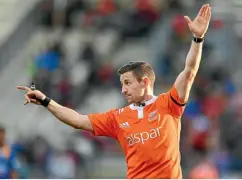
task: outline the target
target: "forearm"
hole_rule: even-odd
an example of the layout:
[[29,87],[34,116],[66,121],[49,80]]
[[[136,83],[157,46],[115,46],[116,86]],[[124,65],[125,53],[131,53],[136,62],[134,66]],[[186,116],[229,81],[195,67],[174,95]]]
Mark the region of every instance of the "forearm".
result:
[[189,95],[190,90],[196,75],[197,74],[201,59],[202,51],[202,44],[204,43],[200,43],[192,42],[191,47],[188,53],[185,64],[185,68],[179,75],[175,82],[175,86],[177,90],[181,101],[183,102],[187,102]]
[[87,120],[88,120],[88,117],[84,115],[82,115],[71,109],[66,107],[62,106],[54,101],[55,100],[51,100],[47,108],[48,108],[49,112],[50,112],[58,119],[64,123],[73,127],[77,129],[80,129],[87,130],[91,131],[90,126]]
[[201,59],[202,53],[202,49],[203,43],[197,43],[193,41],[192,41],[190,49],[186,58],[185,69],[187,71],[193,74],[194,75],[196,75],[197,71],[198,71]]

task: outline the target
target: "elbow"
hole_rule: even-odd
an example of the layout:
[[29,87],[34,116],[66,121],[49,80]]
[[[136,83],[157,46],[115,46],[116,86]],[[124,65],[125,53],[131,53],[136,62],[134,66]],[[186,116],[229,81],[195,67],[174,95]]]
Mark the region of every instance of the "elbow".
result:
[[80,125],[75,124],[71,126],[75,129],[78,130],[82,129],[80,126]]
[[85,130],[86,129],[84,124],[76,124],[71,126],[76,130]]
[[75,130],[79,130],[80,128],[77,126],[74,125],[72,126]]

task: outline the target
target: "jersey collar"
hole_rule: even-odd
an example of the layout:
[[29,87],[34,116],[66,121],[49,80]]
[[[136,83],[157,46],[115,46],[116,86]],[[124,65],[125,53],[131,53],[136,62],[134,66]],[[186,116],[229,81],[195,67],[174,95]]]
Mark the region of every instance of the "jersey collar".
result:
[[[143,103],[145,103],[145,106],[149,105],[155,102],[157,98],[157,96],[153,96],[152,99],[149,100]],[[142,108],[142,107],[134,105],[135,104],[131,104],[129,105],[132,110],[136,110],[137,109]]]

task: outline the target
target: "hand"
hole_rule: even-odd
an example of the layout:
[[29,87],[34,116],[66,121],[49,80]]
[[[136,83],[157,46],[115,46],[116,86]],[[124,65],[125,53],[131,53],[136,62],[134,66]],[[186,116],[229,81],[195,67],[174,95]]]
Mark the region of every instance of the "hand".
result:
[[191,31],[195,37],[203,38],[205,34],[207,31],[211,17],[211,6],[210,8],[209,4],[205,4],[207,5],[203,5],[198,14],[196,18],[192,21],[188,16],[184,16],[185,19],[188,24],[189,27]]
[[26,101],[25,101],[24,105],[31,103],[38,105],[40,105],[40,101],[39,103],[38,99],[40,100],[44,100],[46,96],[41,92],[37,90],[31,90],[30,88],[22,86],[17,86],[17,90],[18,89],[26,91],[25,98]]

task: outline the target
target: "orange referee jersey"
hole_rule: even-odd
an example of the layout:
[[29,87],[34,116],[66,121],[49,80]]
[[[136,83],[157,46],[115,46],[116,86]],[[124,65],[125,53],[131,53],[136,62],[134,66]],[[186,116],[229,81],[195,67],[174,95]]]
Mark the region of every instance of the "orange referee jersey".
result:
[[179,149],[180,135],[180,131],[181,127],[180,120],[184,110],[184,106],[179,99],[176,88],[173,86],[169,92],[159,95],[158,97],[154,96],[151,100],[147,101],[143,107],[137,106],[132,104],[124,108],[111,110],[105,113],[95,114],[89,114],[88,116],[92,124],[94,130],[93,134],[96,136],[106,136],[111,137],[119,141],[124,151],[127,165],[127,178],[130,179],[148,178],[152,179],[159,178],[159,179],[166,178],[182,178],[182,174],[180,164],[180,153]]

